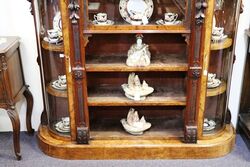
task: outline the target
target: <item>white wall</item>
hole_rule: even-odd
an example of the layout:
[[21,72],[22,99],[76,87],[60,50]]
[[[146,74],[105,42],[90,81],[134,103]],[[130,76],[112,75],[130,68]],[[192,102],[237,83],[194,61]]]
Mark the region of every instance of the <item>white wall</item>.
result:
[[[21,51],[24,71],[24,75],[27,83],[30,85],[30,89],[34,97],[34,106],[32,118],[32,124],[35,129],[37,129],[39,125],[40,121],[40,115],[43,109],[41,89],[40,80],[39,68],[36,62],[37,54],[36,47],[35,32],[33,23],[33,19],[29,11],[30,4],[26,0],[0,0],[0,36],[17,36],[21,37]],[[232,123],[236,126],[239,105],[241,89],[243,71],[246,52],[246,37],[243,31],[249,27],[250,17],[250,0],[243,0],[245,8],[243,14],[241,14],[236,48],[236,52],[237,58],[234,66],[231,89],[230,99],[229,103],[229,107],[232,113]],[[0,110],[0,131],[8,131],[12,130],[11,123],[6,113],[6,111]],[[25,119],[26,103],[24,99],[17,105],[17,109],[20,109],[21,130],[26,130]]]
[[244,7],[244,11],[241,15],[240,17],[238,31],[236,45],[236,52],[235,50],[236,60],[233,68],[233,72],[231,86],[229,102],[229,107],[231,111],[232,115],[232,122],[235,127],[237,123],[237,117],[240,103],[241,93],[242,81],[246,56],[247,46],[247,38],[245,34],[245,30],[249,28],[250,24],[250,1],[248,0],[243,0]]
[[[40,123],[40,116],[43,109],[42,95],[41,91],[40,78],[39,67],[36,62],[37,54],[36,45],[35,32],[32,15],[30,13],[30,3],[26,0],[0,0],[0,36],[18,36],[21,38],[20,43],[21,43],[20,47],[23,66],[25,81],[26,79],[26,84],[30,85],[30,89],[33,95],[34,101],[33,113],[32,118],[32,125],[36,130]],[[10,121],[5,110],[0,109],[0,131],[8,131],[12,130],[12,126]],[[17,104],[17,109],[20,115],[21,128],[22,132],[26,130],[25,118],[26,110],[26,100],[24,99]]]

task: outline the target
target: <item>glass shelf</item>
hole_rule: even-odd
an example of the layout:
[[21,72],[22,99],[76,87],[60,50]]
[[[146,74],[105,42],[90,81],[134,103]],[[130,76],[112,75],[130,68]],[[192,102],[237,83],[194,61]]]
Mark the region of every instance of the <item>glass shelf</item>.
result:
[[209,89],[211,88],[207,89],[207,97],[216,96],[221,94],[225,92],[227,88],[227,86],[225,82],[223,81],[222,81],[219,87],[213,88]]
[[46,86],[46,91],[50,94],[56,97],[58,97],[67,98],[67,91],[65,90],[58,90],[54,88],[51,86],[53,84],[51,83]]
[[229,48],[231,45],[232,47],[232,39],[230,38],[225,39],[223,42],[214,43],[211,43],[211,50],[219,50]]
[[42,41],[42,45],[43,49],[45,49],[51,51],[58,52],[62,52],[63,54],[64,50],[63,44],[57,45],[55,44],[51,44],[43,40]]

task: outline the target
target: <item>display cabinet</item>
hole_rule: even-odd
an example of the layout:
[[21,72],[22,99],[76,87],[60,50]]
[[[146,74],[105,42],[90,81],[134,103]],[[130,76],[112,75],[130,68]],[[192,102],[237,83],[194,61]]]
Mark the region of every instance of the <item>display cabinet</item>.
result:
[[157,158],[208,158],[221,156],[227,154],[233,148],[235,135],[227,113],[227,101],[232,65],[234,36],[238,15],[238,1],[220,0],[199,0],[195,1],[191,0],[105,0],[101,1],[95,0],[39,0],[32,3],[37,2],[39,16],[35,18],[40,20],[38,25],[41,53],[40,58],[44,92],[45,106],[38,135],[38,142],[40,147],[46,154],[60,158],[73,159],[124,159]]

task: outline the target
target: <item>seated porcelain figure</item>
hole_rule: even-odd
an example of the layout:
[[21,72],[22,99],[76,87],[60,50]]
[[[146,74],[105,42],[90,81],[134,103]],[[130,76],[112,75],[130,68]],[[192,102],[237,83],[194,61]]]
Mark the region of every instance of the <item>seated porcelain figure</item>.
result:
[[136,44],[133,44],[130,48],[128,52],[128,59],[127,57],[126,63],[128,66],[137,67],[141,67],[150,65],[150,61],[151,55],[148,48],[148,45],[142,43],[142,35],[137,35],[136,38]]

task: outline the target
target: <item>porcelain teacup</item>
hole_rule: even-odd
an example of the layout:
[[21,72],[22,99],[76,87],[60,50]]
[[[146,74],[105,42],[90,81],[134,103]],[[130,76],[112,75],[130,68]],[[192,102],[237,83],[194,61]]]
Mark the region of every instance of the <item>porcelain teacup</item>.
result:
[[224,35],[224,28],[222,27],[214,27],[212,31],[212,35],[215,36],[216,36],[220,37]]
[[58,31],[54,29],[49,29],[51,30],[47,30],[47,32],[49,39],[55,39],[59,38],[59,36]]
[[70,126],[70,121],[69,117],[63,117],[62,119],[62,123],[65,128],[66,126],[66,128]]
[[215,80],[216,74],[212,73],[208,73],[208,80],[207,78],[208,82],[213,82]]
[[98,14],[94,15],[94,20],[96,20],[98,22],[106,22],[107,20],[107,13],[96,13]]
[[66,75],[59,75],[58,78],[59,82],[65,84],[66,84]]
[[177,20],[178,16],[178,15],[179,14],[175,13],[168,12],[164,14],[164,21],[167,22],[175,22]]

